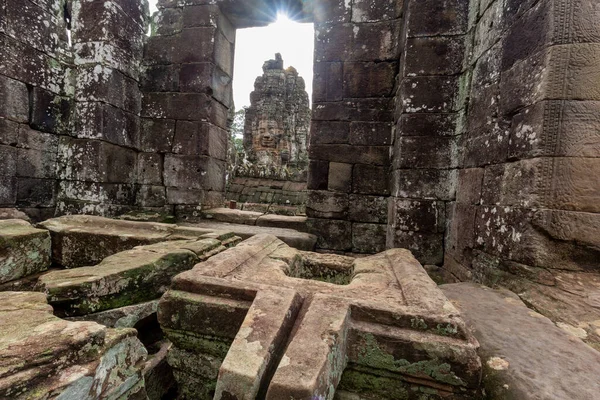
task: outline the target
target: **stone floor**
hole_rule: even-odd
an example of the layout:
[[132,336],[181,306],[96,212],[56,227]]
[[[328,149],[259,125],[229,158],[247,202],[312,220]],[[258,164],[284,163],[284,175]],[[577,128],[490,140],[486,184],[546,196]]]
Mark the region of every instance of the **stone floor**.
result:
[[[437,286],[408,250],[396,249],[361,258],[309,252],[315,244],[307,234],[287,229],[261,227],[254,224],[234,224],[219,221],[182,225],[126,221],[86,216],[71,216],[48,220],[35,227],[20,219],[0,222],[0,398],[33,399],[160,399],[164,397],[186,399],[302,399],[331,398],[342,400],[405,399],[593,399],[600,390],[600,353],[580,340],[594,346],[594,334],[599,334],[594,312],[596,281],[567,276],[560,279],[559,290],[572,296],[552,297],[554,286],[527,287],[518,294],[466,283]],[[531,310],[528,306],[549,314],[551,320]],[[299,236],[285,237],[286,230]]]

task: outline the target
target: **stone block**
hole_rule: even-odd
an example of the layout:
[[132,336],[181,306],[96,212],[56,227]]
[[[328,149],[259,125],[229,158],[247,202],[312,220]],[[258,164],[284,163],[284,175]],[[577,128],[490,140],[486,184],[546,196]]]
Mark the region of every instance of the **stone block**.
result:
[[404,2],[400,0],[388,0],[383,2],[379,2],[374,0],[360,0],[354,2],[352,5],[352,22],[356,22],[360,23],[365,22],[377,22],[387,20],[400,18]]
[[[258,235],[174,278],[172,288],[159,303],[158,316],[163,330],[178,349],[173,367],[187,371],[185,375],[176,375],[180,386],[188,393],[200,393],[207,385],[215,387],[216,398],[227,392],[236,397],[264,392],[267,398],[278,399],[288,396],[307,398],[316,395],[326,398],[350,392],[364,396],[365,388],[354,385],[356,373],[363,379],[366,372],[400,387],[393,393],[379,389],[379,383],[366,389],[370,395],[383,399],[393,399],[410,388],[402,378],[422,377],[413,391],[425,392],[432,386],[439,388],[437,374],[424,373],[415,365],[432,356],[437,366],[442,357],[444,370],[452,370],[451,378],[441,377],[444,385],[471,391],[478,387],[480,370],[475,343],[451,304],[437,293],[438,289],[408,251],[396,249],[377,255],[354,260],[350,257],[294,251],[271,235]],[[385,359],[405,359],[410,367],[404,369],[395,362],[381,362],[380,354],[386,354]],[[248,340],[263,343],[258,351],[247,349]],[[310,297],[311,305],[299,314],[303,299]],[[415,340],[429,350],[415,350],[412,344]],[[299,329],[293,329],[299,315],[303,322]],[[448,337],[452,337],[453,347],[447,345]],[[222,360],[220,372],[214,367]],[[283,363],[273,354],[282,354]],[[233,282],[230,277],[233,272],[238,278]],[[266,375],[268,370],[275,370],[274,375]],[[375,349],[376,356],[365,349]],[[221,318],[225,311],[230,318]]]
[[352,223],[352,253],[373,254],[384,251],[386,247],[386,225],[376,224]]
[[380,195],[385,195],[389,194],[389,168],[384,166],[378,166],[362,164],[355,164],[353,170],[352,189],[353,193]]
[[458,261],[465,262],[468,254],[475,245],[475,223],[477,208],[468,204],[456,203],[453,208],[451,219],[449,222],[449,228],[446,233],[447,237],[445,245],[445,250],[451,254]]
[[479,135],[471,135],[474,137],[467,139],[463,138],[464,157],[462,163],[464,167],[479,167],[491,164],[504,163],[508,158],[509,134],[507,125],[503,122],[497,124],[493,127],[491,132],[486,132]]
[[318,249],[325,249],[339,251],[351,251],[352,245],[352,226],[351,222],[342,220],[322,219],[308,217],[307,224],[309,231],[317,237],[317,243],[316,245]]
[[326,101],[340,101],[343,97],[343,62],[317,62],[314,64],[313,83],[314,87],[313,94],[313,101],[317,102]]
[[444,252],[443,246],[444,242],[444,234],[434,233],[426,233],[410,231],[394,230],[393,227],[388,226],[387,243],[387,248],[401,248],[410,250],[419,262],[429,265],[439,265],[443,264]]
[[[138,12],[130,15],[114,1],[85,1],[80,3],[77,7],[73,7],[72,19],[78,23],[73,24],[72,36],[73,43],[96,42],[100,41],[113,43],[118,47],[132,52],[141,56],[146,31],[144,21],[146,16]],[[128,2],[120,1],[124,5]],[[129,5],[129,10],[134,10]]]
[[314,15],[315,23],[321,24],[324,23],[340,23],[349,22],[351,17],[351,5],[342,0],[325,0],[314,4]]
[[307,186],[309,190],[326,190],[328,187],[329,165],[330,163],[328,161],[312,159],[309,162],[308,171],[308,175]]
[[439,113],[448,113],[456,110],[458,105],[456,102],[458,87],[458,78],[454,77],[449,77],[434,76],[430,77],[407,77],[402,80],[400,92],[401,96],[402,112],[407,113],[426,113],[430,112]]
[[28,222],[18,219],[10,219],[8,220],[0,220],[0,264],[0,283],[4,283],[43,271],[47,270],[50,266],[51,262],[50,257],[50,250],[51,242],[49,233],[45,230],[33,228]]
[[340,102],[314,103],[312,110],[313,111],[312,118],[313,121],[330,121],[334,120],[349,121],[384,122],[390,122],[393,118],[392,113],[393,105],[389,98],[374,98],[364,99],[360,98]]
[[333,191],[337,191],[347,193],[351,192],[352,182],[352,173],[353,165],[351,164],[337,163],[333,162],[329,164],[329,173],[327,183],[328,181],[328,190]]
[[0,145],[16,146],[17,142],[18,134],[20,126],[19,124],[8,119],[0,116]]
[[600,153],[600,136],[597,129],[599,122],[600,102],[582,101],[567,101],[551,100],[540,102],[523,110],[513,117],[510,129],[509,157],[517,159],[530,158],[542,156],[579,157],[597,157]]
[[232,103],[232,81],[231,76],[218,67],[211,63],[199,63],[195,64],[183,64],[180,69],[178,81],[181,92],[204,93],[212,95],[217,100],[229,107]]
[[414,113],[401,115],[396,130],[396,135],[401,136],[453,136],[457,134],[457,118],[456,114],[450,113],[445,114],[439,113]]
[[396,197],[411,198],[433,198],[443,200],[453,200],[456,195],[456,185],[458,172],[455,170],[423,169],[406,169],[404,170],[395,170],[392,172],[391,187],[391,194]]
[[398,150],[394,157],[393,164],[395,168],[400,169],[418,168],[433,169],[437,168],[442,169],[457,168],[459,161],[459,147],[457,137],[445,137],[441,136],[427,137],[410,137],[402,136],[395,144]]
[[350,144],[355,145],[363,145],[380,146],[391,145],[392,141],[392,127],[390,123],[378,122],[352,122],[350,125]]
[[408,37],[434,36],[441,35],[458,35],[466,33],[468,18],[468,11],[469,3],[461,0],[445,0],[441,2],[434,0],[410,0],[408,6],[408,11],[405,17],[408,25]]
[[59,144],[58,157],[58,166],[57,176],[62,179],[78,181],[121,183],[133,183],[136,175],[137,155],[135,151],[127,149],[102,141],[61,137]]
[[310,126],[311,131],[310,136],[310,145],[323,144],[347,144],[349,141],[350,124],[348,122],[340,121],[313,121]]
[[31,129],[24,125],[22,125],[19,130],[18,140],[17,165],[17,174],[24,177],[43,178],[54,178],[56,175],[56,156],[58,149],[59,137],[55,135],[41,132]]
[[371,62],[346,62],[343,69],[344,76],[343,80],[344,84],[344,97],[355,98],[382,97],[392,97],[395,84],[395,79],[397,72],[397,62],[381,62],[377,63]]
[[167,199],[167,203],[177,205],[192,205],[199,206],[203,204],[206,197],[206,191],[199,189],[189,189],[173,187],[166,187]]
[[72,134],[78,138],[99,139],[103,139],[111,143],[136,149],[139,147],[140,125],[140,121],[137,115],[124,111],[121,109],[102,102],[76,102],[74,109],[74,118]]
[[0,116],[18,122],[29,123],[29,99],[28,90],[25,84],[19,81],[0,75]]
[[349,204],[348,201],[348,195],[344,193],[340,193],[324,191],[309,191],[306,208],[307,216],[317,218],[344,219],[347,217]]
[[[16,186],[17,181],[15,175],[10,175],[0,174],[0,204],[11,206],[14,206],[16,202],[17,187]],[[0,167],[0,171],[4,172],[2,167]]]
[[213,27],[196,27],[194,28],[184,28],[180,34],[169,36],[154,36],[149,38],[146,49],[145,58],[149,63],[164,64],[176,64],[191,63],[212,62],[215,50],[215,37],[218,31]]
[[177,121],[176,126],[175,135],[173,141],[172,150],[174,154],[195,155],[206,155],[221,160],[225,160],[227,155],[228,137],[227,132],[216,126],[207,122]]
[[[6,360],[3,365],[13,373],[0,379],[0,396],[7,398],[23,397],[15,393],[32,392],[47,398],[53,396],[77,396],[81,393],[95,392],[99,398],[108,398],[120,396],[133,399],[146,398],[142,371],[147,352],[142,343],[136,337],[136,331],[132,329],[111,329],[93,322],[72,322],[55,317],[52,313],[52,307],[47,304],[44,293],[22,292],[0,292],[0,300],[4,306],[0,312],[0,320],[14,329],[2,331],[2,341],[12,345],[3,347],[1,357]],[[56,358],[46,356],[50,352],[55,354]],[[90,345],[96,351],[89,351]]]
[[450,37],[422,37],[412,38],[407,40],[405,52],[406,61],[404,67],[404,76],[427,75],[455,75],[461,72],[462,68],[465,48],[464,45],[465,40],[463,36],[454,36]]
[[439,233],[444,233],[446,226],[446,203],[439,201],[391,198],[389,202],[389,223],[396,229],[404,231]]
[[224,162],[205,156],[195,156],[167,154],[164,161],[164,184],[169,187],[175,187],[189,189],[198,189],[207,190],[224,191],[225,187],[225,174],[226,166]]
[[161,119],[190,120],[197,120],[208,119],[212,116],[214,105],[214,101],[210,97],[203,93],[146,93],[143,98],[142,105],[142,117],[147,117]]
[[139,114],[141,107],[140,96],[140,92],[137,81],[128,77],[119,71],[114,69],[97,64],[98,65],[81,67],[77,69],[75,81],[76,96],[76,100],[83,102],[102,102],[106,103],[133,114]]
[[144,70],[144,72],[141,77],[140,87],[144,93],[155,92],[178,92],[180,87],[180,73],[181,67],[178,65],[148,65]]
[[69,126],[69,120],[71,116],[72,107],[72,103],[67,97],[57,96],[41,88],[34,87],[32,90],[32,102],[30,126],[34,129],[46,132],[55,133],[67,133]]
[[17,177],[17,204],[21,207],[53,207],[56,205],[57,189],[57,185],[55,179],[42,179]]
[[140,136],[140,146],[142,151],[153,153],[166,153],[171,152],[175,131],[175,120],[156,119],[144,118],[141,119]]
[[148,153],[139,153],[137,159],[138,163],[137,170],[137,183],[145,185],[162,185],[163,169],[163,159],[160,154]]
[[184,26],[184,19],[182,9],[176,8],[167,8],[158,10],[157,14],[153,16],[153,21],[155,26],[155,30],[154,34],[167,36],[176,34],[180,33]]
[[458,175],[457,194],[456,199],[458,203],[475,205],[481,202],[483,178],[484,174],[484,168],[472,168],[470,169],[463,169],[459,170]]
[[[503,113],[511,113],[519,108],[529,106],[539,101],[548,99],[585,100],[600,100],[599,72],[594,68],[600,55],[600,44],[582,43],[580,44],[562,45],[554,46],[531,56],[525,60],[516,64],[503,74],[501,89],[502,93],[513,92],[513,96],[501,97]],[[557,85],[556,82],[567,82],[563,85]]]
[[217,5],[213,4],[204,4],[200,5],[187,5],[184,10],[183,15],[183,24],[185,28],[196,27],[216,27],[220,16],[222,15]]
[[166,190],[164,186],[140,185],[136,197],[136,204],[142,207],[163,207],[167,202]]
[[[96,266],[49,272],[39,279],[39,289],[45,292],[58,315],[67,316],[83,315],[148,301],[160,297],[169,285],[171,277],[194,266],[201,258],[214,251],[225,250],[218,239],[202,239],[198,240],[173,241],[139,247],[109,256]],[[79,295],[73,297],[74,292]]]
[[369,164],[381,166],[389,165],[389,146],[356,146],[341,144],[335,144],[333,145],[312,145],[309,149],[309,154],[311,159],[326,160],[333,162],[353,164],[351,163]]
[[381,196],[369,196],[352,194],[349,198],[349,220],[355,222],[359,222],[379,224],[383,224],[387,222],[388,216],[388,198]]

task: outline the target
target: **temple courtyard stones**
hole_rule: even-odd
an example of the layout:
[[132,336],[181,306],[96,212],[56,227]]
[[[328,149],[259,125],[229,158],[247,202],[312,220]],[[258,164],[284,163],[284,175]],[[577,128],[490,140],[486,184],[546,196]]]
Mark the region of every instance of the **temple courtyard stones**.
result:
[[159,303],[159,321],[168,338],[175,344],[169,356],[175,366],[174,372],[183,393],[191,398],[241,399],[265,396],[269,399],[293,398],[297,399],[332,398],[334,394],[348,396],[352,393],[386,399],[416,398],[425,392],[432,398],[468,398],[475,393],[479,385],[481,365],[476,352],[478,343],[466,328],[458,312],[439,290],[408,251],[398,249],[352,261],[342,256],[314,257],[291,248],[273,236],[257,235],[175,277],[172,286]]

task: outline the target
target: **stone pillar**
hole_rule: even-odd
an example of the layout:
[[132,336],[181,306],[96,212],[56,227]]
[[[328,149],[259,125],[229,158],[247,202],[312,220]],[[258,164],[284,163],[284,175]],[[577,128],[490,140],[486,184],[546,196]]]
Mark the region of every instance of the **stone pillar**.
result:
[[142,87],[143,92],[141,150],[165,161],[158,176],[166,190],[166,204],[173,205],[177,216],[182,218],[197,214],[202,207],[221,206],[224,200],[228,131],[228,113],[232,103],[231,86],[235,37],[235,29],[217,5],[198,0],[182,3],[162,0],[158,2],[159,11],[155,18],[154,31],[147,44],[145,58],[145,75]]
[[139,89],[139,68],[147,24],[148,6],[146,1],[128,0],[74,0],[72,7],[72,38],[75,57],[75,67],[73,71],[75,104],[70,135],[62,137],[59,144],[59,164],[60,190],[59,213],[87,213],[106,215],[114,215],[129,211],[135,204],[139,141],[139,117],[141,106],[141,97]]
[[0,200],[0,208],[17,206],[36,220],[48,218],[54,214],[56,203],[56,164],[59,135],[67,132],[70,109],[69,97],[71,92],[67,76],[70,54],[67,47],[66,26],[62,1],[56,0],[43,1],[15,0],[5,0],[0,3]]
[[315,56],[313,106],[309,150],[308,199],[307,206],[308,224],[318,237],[318,248],[344,252],[373,253],[385,249],[387,213],[387,199],[389,192],[390,147],[392,142],[392,111],[399,54],[398,40],[401,26],[401,1],[389,0],[379,2],[375,8],[367,0],[316,2],[314,11],[315,29]]
[[[503,282],[522,293],[531,285],[545,288],[556,284],[556,275],[564,282],[581,272],[599,271],[600,265],[599,239],[600,203],[600,88],[600,9],[597,2],[589,0],[523,1],[497,0],[471,4],[472,22],[470,32],[473,45],[472,55],[468,60],[472,81],[463,167],[459,174],[457,204],[450,230],[445,267],[461,278],[490,283]],[[529,298],[536,308],[541,305]],[[589,281],[581,275],[580,282]]]
[[460,154],[460,144],[464,115],[464,90],[461,82],[468,14],[468,0],[410,0],[405,3],[405,25],[402,37],[401,73],[397,95],[391,191],[387,237],[388,248],[398,247],[410,249],[422,264],[442,264],[447,214],[455,197],[455,184]]

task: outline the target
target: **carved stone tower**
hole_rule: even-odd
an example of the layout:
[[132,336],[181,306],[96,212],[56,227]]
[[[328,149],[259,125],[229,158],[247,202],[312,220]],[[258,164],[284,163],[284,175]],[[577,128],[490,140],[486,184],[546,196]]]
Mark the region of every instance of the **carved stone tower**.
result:
[[255,82],[255,90],[250,94],[251,106],[247,109],[244,132],[244,147],[251,161],[261,166],[276,167],[287,165],[305,169],[308,160],[307,149],[307,139],[310,122],[310,109],[304,80],[292,66],[284,70],[281,55],[277,53],[274,60],[267,60],[263,66],[263,75],[258,77]]

